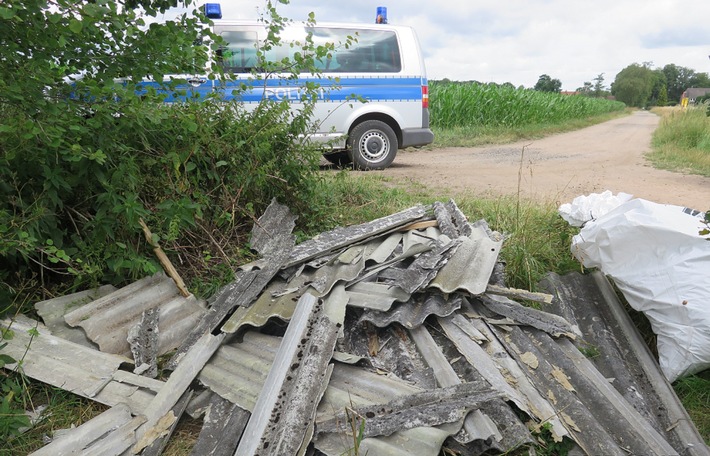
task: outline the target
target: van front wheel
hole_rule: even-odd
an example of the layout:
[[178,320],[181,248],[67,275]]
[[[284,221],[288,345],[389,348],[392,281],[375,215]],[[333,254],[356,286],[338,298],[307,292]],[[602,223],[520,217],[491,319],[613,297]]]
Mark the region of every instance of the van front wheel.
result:
[[393,161],[397,152],[398,147],[398,143],[396,135],[392,128],[384,122],[376,120],[367,120],[355,126],[350,133],[347,143],[348,151],[355,169],[364,170],[378,170],[387,168]]

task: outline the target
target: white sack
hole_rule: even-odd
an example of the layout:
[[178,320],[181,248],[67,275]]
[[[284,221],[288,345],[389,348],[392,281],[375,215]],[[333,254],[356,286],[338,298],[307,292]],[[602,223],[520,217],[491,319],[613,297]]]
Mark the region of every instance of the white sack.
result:
[[633,308],[644,313],[650,322],[657,339],[660,367],[669,381],[710,368],[710,241],[698,234],[704,227],[699,217],[691,215],[678,206],[662,205],[635,198],[593,221],[588,222],[573,239],[571,250],[585,267],[596,267],[612,278]]
[[607,190],[601,193],[593,193],[576,197],[572,202],[563,204],[559,207],[558,212],[564,220],[568,222],[571,226],[580,227],[584,225],[587,221],[593,220],[607,213],[622,204],[632,199],[633,195],[621,192],[614,196],[611,191]]

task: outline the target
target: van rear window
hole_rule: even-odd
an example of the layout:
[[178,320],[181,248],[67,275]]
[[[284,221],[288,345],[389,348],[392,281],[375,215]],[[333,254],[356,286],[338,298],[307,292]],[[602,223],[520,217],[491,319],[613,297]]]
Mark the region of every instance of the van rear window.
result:
[[[301,51],[298,46],[290,46],[295,42],[304,42],[308,33],[312,33],[312,39],[315,46],[333,43],[336,47],[328,57],[316,61],[316,68],[322,72],[345,73],[399,73],[402,67],[400,49],[395,31],[382,30],[316,27],[286,29],[282,35],[282,43],[265,51],[266,61],[277,63],[287,57],[292,59],[295,53]],[[221,34],[227,45],[218,51],[217,57],[226,70],[235,73],[246,73],[254,70],[259,71],[257,52],[259,42],[256,31],[240,30],[235,26],[233,29],[223,29]]]

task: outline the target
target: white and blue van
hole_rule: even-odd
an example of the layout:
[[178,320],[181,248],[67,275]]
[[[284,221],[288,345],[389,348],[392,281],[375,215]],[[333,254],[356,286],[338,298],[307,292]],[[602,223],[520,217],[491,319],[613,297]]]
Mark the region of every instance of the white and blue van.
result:
[[[289,100],[293,108],[298,110],[304,85],[311,81],[319,86],[312,119],[315,127],[309,139],[324,144],[324,157],[335,163],[352,163],[355,168],[365,170],[387,168],[393,161],[399,148],[432,144],[434,136],[429,127],[428,88],[424,62],[415,32],[412,28],[381,23],[365,24],[338,23],[298,24],[287,25],[280,33],[282,45],[265,50],[265,60],[277,62],[300,49],[289,46],[295,42],[304,42],[309,33],[315,46],[330,43],[336,44],[329,58],[317,61],[319,74],[300,74],[297,79],[263,74],[255,81],[254,74],[260,72],[257,54],[268,34],[264,24],[259,22],[216,20],[222,17],[218,4],[206,4],[205,11],[214,22],[213,31],[222,37],[227,44],[217,54],[216,59],[233,78],[227,82],[198,77],[190,79],[191,89],[204,95],[218,91],[225,100],[237,99],[247,105],[256,105],[265,97],[277,100]],[[246,85],[248,90],[233,91]]]

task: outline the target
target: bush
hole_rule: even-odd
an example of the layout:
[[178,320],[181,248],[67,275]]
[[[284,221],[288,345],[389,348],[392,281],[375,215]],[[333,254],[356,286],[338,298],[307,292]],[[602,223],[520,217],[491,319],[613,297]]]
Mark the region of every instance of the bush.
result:
[[[175,89],[178,81],[166,82],[163,91],[137,92],[137,84],[147,75],[160,82],[164,75],[190,67],[204,69],[208,50],[194,42],[206,36],[219,46],[219,39],[203,29],[201,16],[145,27],[141,18],[129,8],[117,8],[114,3],[61,3],[53,9],[43,0],[20,0],[9,7],[0,7],[0,96],[0,298],[13,303],[18,284],[36,280],[42,287],[57,282],[83,287],[101,282],[119,284],[154,272],[159,269],[139,223],[145,221],[165,250],[195,275],[215,267],[226,281],[231,273],[230,258],[224,251],[228,243],[246,244],[242,229],[275,198],[297,211],[309,211],[318,186],[318,154],[298,140],[309,127],[309,106],[293,116],[287,104],[266,101],[253,111],[215,99],[191,100]],[[141,0],[132,3],[153,15],[172,2]],[[268,10],[272,30],[277,33],[282,20],[271,6]],[[187,101],[170,105],[163,103],[166,93],[175,92]],[[295,73],[311,62],[305,61],[292,65]],[[15,78],[17,73],[33,74],[34,78]],[[227,78],[217,67],[215,78]]]

